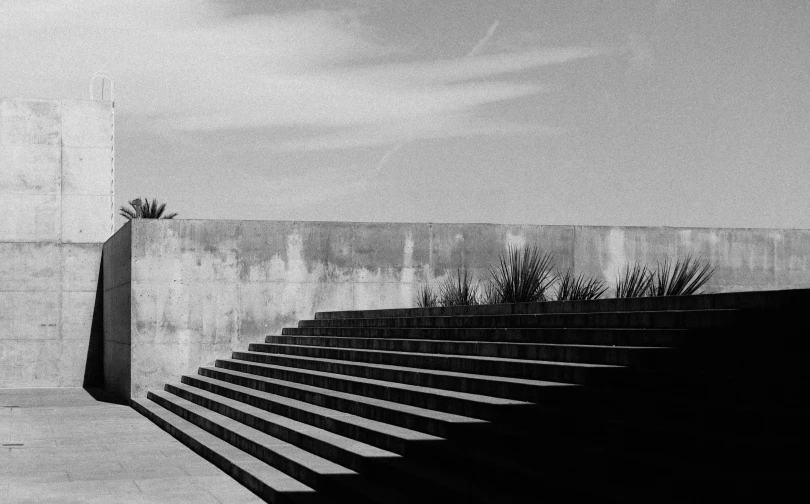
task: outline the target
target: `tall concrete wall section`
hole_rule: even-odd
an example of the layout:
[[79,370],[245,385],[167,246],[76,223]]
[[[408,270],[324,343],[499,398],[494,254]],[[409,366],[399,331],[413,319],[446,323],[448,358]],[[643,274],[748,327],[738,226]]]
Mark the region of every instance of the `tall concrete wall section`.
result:
[[132,259],[131,224],[127,223],[103,245],[102,268],[103,344],[103,380],[105,389],[124,399],[130,398],[131,338],[131,271]]
[[[39,387],[82,386],[88,358],[101,362],[100,345],[91,345],[102,243],[110,236],[113,226],[113,112],[110,102],[10,99],[0,99],[0,387]],[[97,341],[101,336],[101,328],[97,327]]]
[[708,288],[721,291],[810,287],[810,231],[490,225],[466,224],[413,224],[177,220],[171,221],[132,221],[105,244],[105,327],[114,326],[105,336],[105,376],[120,394],[128,384],[131,397],[143,397],[148,389],[158,387],[247,345],[323,310],[364,309],[412,306],[418,287],[425,282],[440,282],[463,267],[486,280],[487,270],[510,245],[536,245],[553,254],[559,271],[572,267],[613,282],[619,269],[637,260],[652,265],[665,256],[676,258],[691,253],[711,261],[717,272]]

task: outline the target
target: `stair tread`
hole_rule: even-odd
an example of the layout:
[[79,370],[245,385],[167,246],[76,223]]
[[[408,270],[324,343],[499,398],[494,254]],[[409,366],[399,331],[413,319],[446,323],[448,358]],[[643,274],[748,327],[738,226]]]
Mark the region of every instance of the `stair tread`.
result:
[[[485,420],[478,419],[461,415],[413,406],[401,403],[359,395],[293,382],[217,367],[204,367],[200,369],[211,369],[224,373],[242,377],[264,381],[314,393],[328,395],[338,398],[400,411],[450,423],[466,424],[477,423],[490,423]],[[520,401],[500,400],[499,404],[530,404]],[[338,376],[342,378],[347,375],[333,375],[329,373],[317,372],[311,373],[324,376]],[[380,382],[376,380],[359,379],[363,382],[375,381],[388,384],[391,382]],[[425,387],[414,387],[405,385],[404,387],[410,389],[422,389]],[[260,366],[277,367],[257,363],[253,363]],[[471,394],[458,393],[453,396]],[[429,389],[440,391],[438,389]]]
[[[449,359],[451,358],[472,361],[478,360],[492,362],[499,362],[511,364],[544,365],[559,367],[569,367],[603,369],[611,369],[624,368],[625,366],[606,364],[571,362],[510,358],[483,356],[474,356],[455,354],[427,354],[423,352],[410,352],[383,350],[347,348],[340,348],[337,350],[371,354],[376,353],[390,355],[417,355],[421,357],[427,355],[433,358],[439,359],[444,358]],[[269,343],[258,343],[258,345],[271,345],[298,348],[314,349],[335,350],[335,347],[325,347],[321,346]],[[310,358],[308,357],[284,354],[293,357]],[[315,359],[331,361],[335,359],[327,359],[317,358]],[[401,368],[404,369],[425,369],[423,368]],[[254,353],[268,353],[266,352],[257,352],[247,351]],[[492,376],[490,375],[472,375],[475,376]],[[389,366],[391,365],[375,364],[381,366]],[[545,382],[557,384],[557,382]],[[356,362],[354,361],[342,361],[345,362]],[[527,380],[533,382],[538,380]],[[390,366],[396,368],[400,366]]]
[[308,486],[208,432],[155,403],[147,399],[139,399],[133,398],[132,400],[164,421],[209,448],[220,456],[239,468],[255,477],[269,487],[278,492],[308,492],[315,493],[313,489]]
[[[500,341],[447,339],[389,338],[351,337],[325,336],[283,335],[268,335],[265,339],[274,338],[290,338],[299,339],[304,341],[308,339],[330,339],[348,341],[358,340],[365,341],[382,341],[416,343],[428,343],[432,344],[453,343],[512,346],[535,347],[572,348],[597,349],[640,350],[648,350],[652,351],[665,350],[671,350],[673,347],[659,346],[610,345],[592,344],[543,343],[523,342],[508,342]],[[454,355],[444,353],[441,355]],[[299,345],[302,346],[313,346],[311,345]],[[517,359],[507,359],[513,361]]]
[[417,315],[413,316],[403,315],[384,317],[365,317],[330,319],[326,318],[302,319],[298,322],[318,322],[338,320],[350,322],[369,320],[425,319],[439,320],[444,319],[496,318],[511,319],[524,318],[528,319],[537,318],[565,317],[569,318],[581,316],[590,317],[597,317],[606,315],[617,316],[630,314],[635,315],[662,314],[668,315],[691,314],[726,313],[740,312],[742,310],[735,308],[710,308],[708,309],[676,310],[635,310],[615,311],[611,310],[587,312],[564,312],[542,313],[519,313],[497,314],[469,314],[447,315]]
[[181,398],[166,391],[149,391],[159,397],[226,429],[238,434],[256,444],[262,446],[284,458],[291,460],[317,474],[326,476],[331,475],[352,475],[358,473],[277,438],[252,428],[242,423]]
[[279,415],[241,402],[188,385],[180,383],[171,385],[194,394],[215,401],[263,420],[295,431],[363,457],[381,457],[398,458],[400,455],[330,432],[326,430]]
[[[195,375],[194,379],[210,383],[239,392],[273,402],[330,418],[338,418],[342,421],[360,426],[408,441],[433,441],[443,439],[436,436],[354,415],[305,402],[265,392],[200,375]],[[234,371],[228,371],[232,373],[244,374]],[[310,388],[316,388],[304,386]]]
[[[303,357],[285,354],[269,354],[261,352],[238,351],[233,354],[274,355],[282,355],[287,358],[303,361],[312,361],[339,364],[347,364],[365,367],[394,371],[441,375],[461,378],[476,379],[506,383],[552,388],[573,387],[581,387],[577,384],[531,379],[504,377],[493,375],[486,375],[429,369],[425,368],[418,368],[360,362],[332,359],[327,359],[311,357]],[[450,392],[454,394],[463,394],[488,400],[509,401],[501,404],[517,404],[522,402],[508,399],[495,398],[491,396],[472,394],[418,386],[408,385],[397,383],[396,386],[405,386],[423,390]],[[361,379],[389,385],[393,382],[363,378]],[[326,373],[334,376],[360,378],[355,376],[330,373]],[[243,362],[253,362],[234,358],[230,360],[239,360]],[[606,366],[610,368],[622,368],[622,366]],[[298,370],[302,368],[291,368]],[[510,359],[501,359],[507,361]]]

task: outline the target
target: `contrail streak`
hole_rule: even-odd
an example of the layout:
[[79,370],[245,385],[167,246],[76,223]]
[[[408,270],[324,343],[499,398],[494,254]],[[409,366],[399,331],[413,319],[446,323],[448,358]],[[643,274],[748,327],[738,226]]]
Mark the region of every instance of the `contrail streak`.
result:
[[[486,33],[464,57],[467,58],[476,55],[492,38],[499,25],[499,21],[495,20],[493,24],[489,28]],[[383,155],[377,165],[375,171],[375,175],[379,175],[388,163],[391,157],[403,147],[406,142],[399,142],[386,152]]]
[[484,37],[476,43],[476,45],[467,53],[465,57],[470,57],[475,55],[487,44],[494,34],[499,25],[499,21],[497,19],[490,27]]

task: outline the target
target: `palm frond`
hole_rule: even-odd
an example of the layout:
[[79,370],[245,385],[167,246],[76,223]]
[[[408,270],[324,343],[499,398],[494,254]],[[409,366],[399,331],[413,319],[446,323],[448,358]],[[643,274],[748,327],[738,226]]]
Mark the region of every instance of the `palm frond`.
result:
[[502,303],[510,303],[544,301],[546,297],[546,292],[558,277],[552,274],[553,266],[551,255],[542,253],[537,247],[525,247],[521,250],[510,246],[505,254],[500,255],[498,268],[489,270],[492,280],[492,284]]
[[130,220],[138,218],[149,219],[171,219],[177,216],[177,212],[163,216],[166,205],[165,203],[158,205],[156,197],[151,202],[146,198],[137,198],[128,202],[131,208],[120,207],[120,215]]

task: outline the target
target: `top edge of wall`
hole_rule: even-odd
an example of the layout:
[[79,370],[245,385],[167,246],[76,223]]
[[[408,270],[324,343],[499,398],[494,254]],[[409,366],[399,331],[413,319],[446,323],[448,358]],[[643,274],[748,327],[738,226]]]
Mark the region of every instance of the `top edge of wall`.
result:
[[[194,219],[177,218],[173,219],[158,219],[162,223],[181,222],[187,222],[212,223],[216,222],[229,223],[279,223],[283,224],[340,225],[375,226],[383,225],[442,226],[490,226],[513,227],[542,227],[575,228],[631,229],[660,229],[683,230],[742,230],[765,231],[810,231],[808,228],[778,228],[756,227],[723,227],[701,226],[681,226],[627,225],[552,224],[506,223],[466,222],[418,222],[396,221],[319,221],[297,220],[251,219]],[[139,219],[146,222],[152,222],[156,219]]]
[[111,100],[84,99],[70,98],[47,98],[23,96],[12,96],[0,95],[0,100],[15,101],[30,101],[53,102],[98,102],[112,104]]

